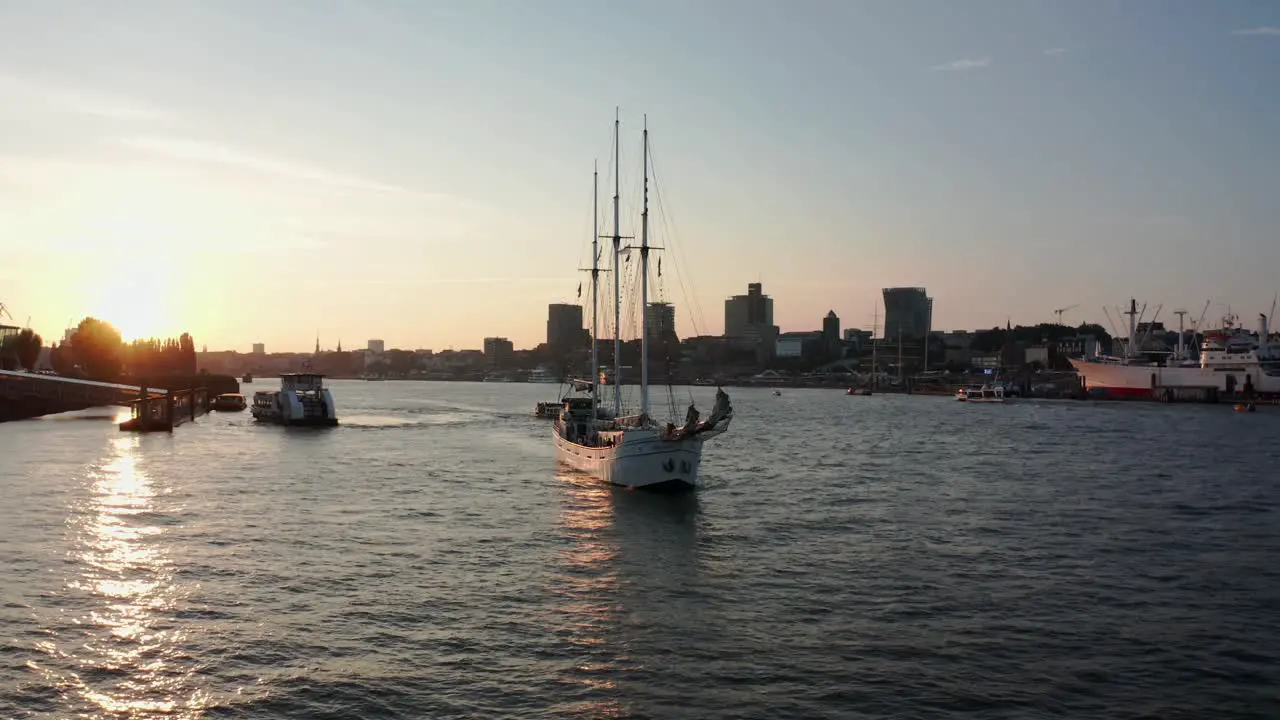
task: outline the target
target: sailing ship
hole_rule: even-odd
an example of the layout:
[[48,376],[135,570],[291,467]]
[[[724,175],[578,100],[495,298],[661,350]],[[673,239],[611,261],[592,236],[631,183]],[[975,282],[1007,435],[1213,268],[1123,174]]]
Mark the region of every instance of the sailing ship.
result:
[[[649,391],[649,313],[643,310],[649,306],[649,252],[658,249],[649,245],[649,140],[646,122],[643,134],[643,203],[640,246],[623,248],[620,224],[619,159],[620,123],[615,114],[614,133],[614,177],[612,251],[614,337],[612,409],[601,405],[600,396],[604,383],[600,372],[598,347],[599,305],[598,293],[600,268],[598,217],[598,173],[594,173],[592,258],[591,277],[592,317],[591,383],[574,383],[574,387],[586,393],[586,397],[565,397],[552,430],[559,461],[618,486],[659,490],[685,490],[697,487],[704,441],[726,432],[733,414],[728,395],[719,387],[711,414],[703,421],[694,405],[689,405],[683,425],[656,422],[651,414]],[[623,252],[636,249],[640,256],[640,295],[642,326],[640,334],[641,405],[638,413],[624,414],[621,399],[621,270],[619,262]]]

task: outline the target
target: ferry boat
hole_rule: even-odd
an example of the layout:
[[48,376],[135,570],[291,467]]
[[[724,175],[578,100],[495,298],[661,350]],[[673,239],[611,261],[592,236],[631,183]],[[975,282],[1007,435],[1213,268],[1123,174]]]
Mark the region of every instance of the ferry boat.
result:
[[1005,403],[1005,394],[1003,386],[987,384],[979,386],[963,387],[957,390],[956,397],[957,401],[976,403]]
[[219,411],[242,411],[246,409],[247,405],[246,399],[242,394],[236,393],[224,393],[215,397],[212,403],[212,409]]
[[535,416],[544,419],[555,419],[559,414],[561,402],[537,402],[535,409]]
[[559,375],[545,368],[539,367],[530,372],[528,376],[528,382],[533,383],[560,383],[561,379]]
[[1111,399],[1149,399],[1165,388],[1184,388],[1209,389],[1230,394],[1242,393],[1255,397],[1280,397],[1280,347],[1273,346],[1270,341],[1267,315],[1261,313],[1256,335],[1239,326],[1233,316],[1224,317],[1222,328],[1204,334],[1198,360],[1191,360],[1179,349],[1162,364],[1144,360],[1141,356],[1135,321],[1137,301],[1131,300],[1129,337],[1124,356],[1071,359],[1070,363],[1084,380],[1085,388],[1092,396]]
[[279,391],[258,391],[254,396],[251,412],[255,420],[290,426],[336,426],[338,422],[332,397],[328,389],[323,386],[323,375],[318,373],[288,373],[280,375],[281,387]]

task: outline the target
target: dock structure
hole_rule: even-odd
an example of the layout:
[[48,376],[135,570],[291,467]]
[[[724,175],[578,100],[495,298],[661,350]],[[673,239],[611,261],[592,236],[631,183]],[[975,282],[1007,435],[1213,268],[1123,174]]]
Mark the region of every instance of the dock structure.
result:
[[204,388],[170,391],[116,383],[101,382],[19,371],[0,371],[0,422],[32,418],[46,415],[104,406],[128,406],[135,409],[135,417],[145,417],[138,425],[169,429],[208,411],[210,393]]
[[210,404],[208,390],[199,388],[185,390],[148,392],[144,385],[140,390],[140,397],[130,402],[131,418],[121,423],[119,427],[121,431],[152,432],[160,431],[170,432],[176,427],[208,412]]

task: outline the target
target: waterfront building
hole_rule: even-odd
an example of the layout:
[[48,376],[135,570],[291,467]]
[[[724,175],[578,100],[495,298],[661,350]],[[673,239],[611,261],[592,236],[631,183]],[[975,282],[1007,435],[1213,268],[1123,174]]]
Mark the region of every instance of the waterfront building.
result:
[[483,353],[489,366],[496,369],[504,368],[510,365],[514,352],[513,342],[504,337],[488,337],[483,339]]
[[649,303],[646,311],[649,335],[648,340],[651,345],[678,344],[679,339],[675,329],[675,309],[671,303],[661,302]]
[[581,305],[556,303],[548,305],[547,336],[547,347],[554,355],[559,356],[575,351],[581,348],[584,342],[583,337],[583,309]]
[[925,288],[917,287],[907,288],[884,288],[882,292],[885,311],[882,339],[897,338],[900,331],[903,338],[922,339],[928,337],[931,328],[932,298],[928,297]]

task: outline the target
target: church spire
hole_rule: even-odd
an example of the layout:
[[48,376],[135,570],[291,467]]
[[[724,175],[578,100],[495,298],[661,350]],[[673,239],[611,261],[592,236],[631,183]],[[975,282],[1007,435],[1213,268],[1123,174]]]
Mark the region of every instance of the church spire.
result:
[[317,331],[315,346],[314,354],[317,355],[320,353],[320,345],[319,336]]
[[340,338],[337,344],[337,347],[336,352],[341,353],[342,351],[342,346]]

